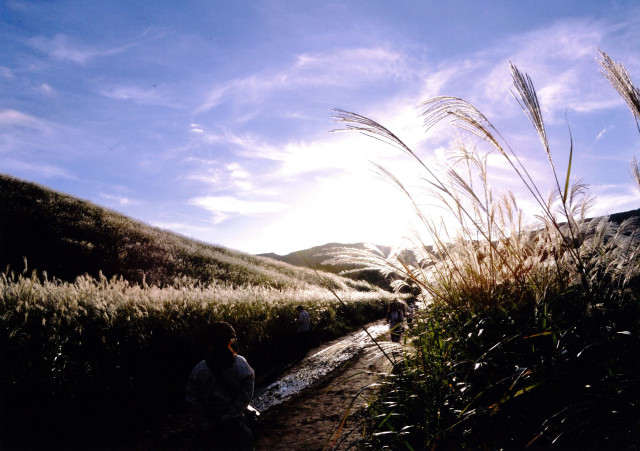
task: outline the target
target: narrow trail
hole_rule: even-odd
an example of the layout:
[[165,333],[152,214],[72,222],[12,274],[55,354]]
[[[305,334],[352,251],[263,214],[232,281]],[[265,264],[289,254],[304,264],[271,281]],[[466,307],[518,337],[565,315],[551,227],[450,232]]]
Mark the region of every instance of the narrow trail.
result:
[[[265,411],[260,421],[261,431],[255,444],[256,451],[286,450],[297,451],[307,451],[328,449],[335,450],[346,449],[349,444],[357,439],[359,421],[362,417],[362,411],[367,401],[375,392],[375,383],[382,373],[388,372],[391,368],[391,364],[383,358],[375,345],[366,345],[364,349],[339,367],[288,400]],[[340,428],[346,416],[346,424]]]
[[[390,372],[392,365],[364,331],[359,331],[310,350],[303,359],[293,365],[272,384],[257,389],[252,404],[262,412],[260,419],[260,432],[254,444],[256,451],[288,451],[343,450],[357,438],[358,426],[366,402],[375,392],[374,384],[382,374]],[[133,451],[168,450],[192,450],[189,419],[185,414],[168,419],[165,425],[154,431],[147,431],[145,435],[129,443],[130,447],[118,448]],[[376,338],[387,354],[400,345],[388,341],[388,327],[382,320],[367,326],[368,332]],[[345,415],[347,420],[345,425],[341,428]]]
[[[364,332],[359,332],[311,351],[298,367],[294,367],[277,382],[287,386],[289,380],[294,381],[301,375],[304,380],[305,369],[323,367],[318,362],[333,362],[333,367],[282,402],[269,407],[263,413],[260,421],[261,431],[255,444],[256,451],[282,450],[287,451],[307,451],[328,449],[335,450],[346,449],[348,445],[357,439],[359,421],[362,417],[362,411],[367,401],[375,392],[374,383],[379,379],[381,374],[390,372],[392,366],[382,353],[376,344],[372,342]],[[372,335],[384,336],[389,328],[383,323],[377,323],[369,328]],[[382,338],[381,344],[388,351],[390,347],[398,346]],[[260,394],[256,399],[258,406],[263,398]]]

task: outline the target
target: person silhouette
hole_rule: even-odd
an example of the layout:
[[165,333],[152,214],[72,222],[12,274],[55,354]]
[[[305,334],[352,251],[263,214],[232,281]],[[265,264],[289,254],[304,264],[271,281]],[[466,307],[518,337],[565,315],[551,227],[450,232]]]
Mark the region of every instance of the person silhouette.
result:
[[403,322],[406,316],[406,304],[405,304],[397,299],[393,299],[388,308],[387,315],[387,321],[389,324],[391,339],[394,342],[399,342],[404,329]]
[[255,379],[254,371],[244,357],[237,354],[233,347],[236,342],[236,332],[228,322],[217,322],[212,325],[209,335],[209,353],[206,359],[198,363],[193,369],[187,380],[185,398],[190,410],[196,443],[202,449],[231,450],[253,450],[253,436],[245,421],[245,412],[253,396]]
[[296,309],[298,313],[298,316],[296,320],[298,335],[298,342],[301,351],[305,351],[308,349],[310,340],[310,317],[308,313],[302,305],[298,305]]

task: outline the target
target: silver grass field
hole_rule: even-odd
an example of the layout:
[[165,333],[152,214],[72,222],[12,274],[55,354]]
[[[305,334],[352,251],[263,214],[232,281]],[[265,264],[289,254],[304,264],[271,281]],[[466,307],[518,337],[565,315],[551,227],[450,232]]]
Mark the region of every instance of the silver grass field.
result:
[[[614,224],[608,217],[593,218],[589,215],[596,202],[585,183],[572,177],[573,144],[569,129],[568,166],[561,171],[554,161],[536,92],[529,76],[510,63],[514,97],[535,129],[553,181],[549,192],[538,185],[516,153],[486,116],[462,98],[442,96],[420,103],[425,130],[447,121],[456,131],[447,166],[438,169],[425,161],[389,129],[369,118],[343,110],[336,110],[336,120],[347,130],[356,131],[386,142],[408,156],[423,172],[421,188],[429,193],[428,207],[393,173],[378,165],[377,171],[408,196],[419,222],[409,246],[385,256],[375,250],[338,248],[327,264],[359,263],[360,267],[397,275],[396,288],[409,287],[425,303],[415,326],[405,337],[405,357],[386,381],[378,399],[370,403],[368,420],[355,445],[368,449],[587,449],[636,448],[640,434],[640,385],[637,381],[640,368],[640,237],[635,216]],[[538,209],[526,218],[514,193],[493,190],[488,158],[498,155],[506,162]],[[640,94],[623,66],[601,51],[598,61],[603,73],[629,106],[637,123],[640,118]],[[632,175],[640,186],[638,163],[634,157],[630,163]]]

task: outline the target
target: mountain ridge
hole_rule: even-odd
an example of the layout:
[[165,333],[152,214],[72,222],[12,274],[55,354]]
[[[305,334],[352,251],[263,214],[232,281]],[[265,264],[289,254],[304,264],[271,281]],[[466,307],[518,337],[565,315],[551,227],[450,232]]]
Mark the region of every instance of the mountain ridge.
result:
[[[283,255],[272,252],[257,254],[257,255],[285,262],[293,265],[309,267],[338,274],[343,271],[356,269],[356,265],[323,265],[322,262],[330,258],[330,253],[331,249],[341,247],[361,249],[373,246],[379,249],[386,257],[392,250],[391,246],[373,244],[364,242],[352,243],[345,243],[332,242],[288,253]],[[348,274],[347,276],[359,280],[365,280],[378,285],[388,287],[388,283],[375,271],[361,271]],[[629,218],[635,217],[640,218],[640,209],[635,209],[622,212],[613,213],[608,215],[610,221],[618,224]],[[589,220],[594,220],[599,219],[607,215],[590,218]]]
[[378,271],[370,270],[366,270],[352,271],[357,268],[357,265],[326,265],[322,263],[330,258],[330,251],[335,248],[345,247],[362,249],[374,246],[380,250],[386,257],[392,251],[392,246],[382,245],[374,245],[365,242],[351,243],[345,243],[332,242],[324,244],[282,255],[271,252],[271,253],[256,254],[262,257],[270,258],[296,266],[303,267],[307,267],[335,274],[339,274],[345,271],[351,271],[343,276],[356,280],[362,280],[390,291],[391,289],[390,283],[392,279],[382,276]]

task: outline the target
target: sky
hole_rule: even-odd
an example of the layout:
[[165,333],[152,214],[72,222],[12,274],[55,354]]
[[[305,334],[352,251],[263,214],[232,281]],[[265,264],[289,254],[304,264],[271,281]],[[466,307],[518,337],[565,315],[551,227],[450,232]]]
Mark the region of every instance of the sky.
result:
[[[601,74],[596,61],[599,48],[625,65],[632,79],[640,85],[640,5],[639,1],[460,1],[302,1],[144,1],[7,1],[0,3],[0,172],[84,199],[144,222],[203,241],[250,253],[287,253],[331,242],[395,245],[410,234],[415,217],[399,191],[375,173],[374,163],[389,169],[408,186],[420,188],[422,174],[413,161],[398,150],[358,133],[341,131],[333,109],[339,108],[370,117],[393,131],[427,162],[445,159],[456,131],[445,126],[424,130],[419,103],[441,94],[469,100],[493,122],[543,189],[552,188],[547,160],[533,129],[513,97],[509,61],[531,77],[541,103],[550,138],[552,156],[562,174],[567,164],[572,134],[574,158],[571,172],[588,184],[597,201],[594,215],[640,208],[640,195],[628,172],[629,159],[640,156],[640,135],[629,109]],[[508,189],[522,197],[521,208],[531,210],[524,190],[500,162],[491,160],[495,189]],[[440,214],[425,204],[427,215]]]

